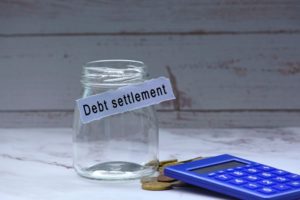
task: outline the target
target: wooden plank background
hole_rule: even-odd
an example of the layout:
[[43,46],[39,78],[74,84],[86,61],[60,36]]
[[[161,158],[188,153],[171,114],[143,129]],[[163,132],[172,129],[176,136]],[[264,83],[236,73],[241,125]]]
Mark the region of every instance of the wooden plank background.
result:
[[102,59],[121,58],[141,60],[147,64],[152,78],[163,75],[171,78],[177,99],[157,106],[161,125],[165,127],[261,127],[300,126],[300,1],[271,0],[247,1],[230,0],[223,1],[213,0],[201,1],[193,0],[181,1],[177,0],[153,1],[133,0],[121,1],[58,1],[15,0],[15,1],[0,1],[0,89],[1,93],[0,104],[0,127],[46,127],[71,126],[74,100],[80,97],[81,89],[80,83],[81,67],[86,61]]

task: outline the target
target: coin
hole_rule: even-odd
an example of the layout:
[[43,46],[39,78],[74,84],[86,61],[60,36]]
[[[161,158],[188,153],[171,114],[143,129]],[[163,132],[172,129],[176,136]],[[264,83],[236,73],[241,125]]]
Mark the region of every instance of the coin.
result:
[[147,190],[155,191],[168,190],[172,188],[172,185],[170,183],[164,182],[159,182],[156,181],[152,182],[147,182],[142,184],[142,189]]
[[149,161],[149,162],[144,165],[146,166],[153,166],[157,167],[159,165],[159,161],[157,160],[153,160]]
[[140,181],[142,183],[152,182],[157,181],[157,177],[142,177]]
[[169,162],[171,163],[167,163],[159,167],[159,172],[162,174],[164,170],[164,168],[168,166],[171,166],[176,165],[181,163],[178,162]]
[[180,163],[185,163],[189,162],[203,159],[203,157],[196,157],[191,159],[180,161]]
[[164,175],[164,168],[168,166],[171,166],[181,164],[188,162],[199,160],[203,159],[203,157],[196,157],[188,160],[180,161],[176,159],[164,160],[159,162],[156,160],[151,161],[146,164],[148,166],[157,166],[158,163],[160,168],[156,169],[160,172],[158,177],[152,177],[154,176],[148,177],[144,177],[140,180],[142,184],[142,189],[147,190],[156,191],[163,190],[167,190],[178,187],[191,187],[192,185],[186,183],[172,178]]
[[170,159],[168,160],[164,160],[159,162],[159,166],[162,166],[168,163],[173,163],[179,161],[176,159]]
[[193,160],[201,160],[205,158],[203,157],[197,157],[195,158],[191,159]]
[[181,181],[175,181],[171,183],[172,185],[172,187],[185,187],[190,185],[186,183]]
[[166,176],[162,174],[161,174],[157,177],[157,181],[162,182],[169,182],[176,181],[176,179]]

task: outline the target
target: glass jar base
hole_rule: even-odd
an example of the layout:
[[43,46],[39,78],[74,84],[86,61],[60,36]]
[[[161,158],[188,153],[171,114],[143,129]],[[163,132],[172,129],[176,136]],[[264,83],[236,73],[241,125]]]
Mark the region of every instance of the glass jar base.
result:
[[133,179],[137,179],[144,176],[148,176],[154,173],[155,169],[154,168],[149,166],[147,167],[135,163],[120,161],[111,161],[113,162],[108,162],[97,164],[87,168],[79,170],[76,170],[81,176],[93,179],[106,180],[118,180]]

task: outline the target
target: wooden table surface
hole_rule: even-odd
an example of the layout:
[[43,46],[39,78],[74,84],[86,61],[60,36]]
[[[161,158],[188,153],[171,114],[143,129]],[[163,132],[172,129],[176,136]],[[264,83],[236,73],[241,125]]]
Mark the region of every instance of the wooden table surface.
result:
[[[79,177],[72,168],[72,129],[63,128],[53,128],[51,129],[0,129],[0,199],[11,200],[61,200],[104,199],[108,200],[113,199],[186,199],[197,200],[201,199],[205,200],[228,199],[232,198],[201,189],[189,188],[184,188],[165,191],[154,192],[141,190],[139,180],[111,182],[94,181]],[[171,158],[186,159],[198,156],[212,156],[225,153],[231,154],[287,170],[296,173],[300,173],[300,128],[286,128],[282,129],[160,129],[160,159],[167,159]]]

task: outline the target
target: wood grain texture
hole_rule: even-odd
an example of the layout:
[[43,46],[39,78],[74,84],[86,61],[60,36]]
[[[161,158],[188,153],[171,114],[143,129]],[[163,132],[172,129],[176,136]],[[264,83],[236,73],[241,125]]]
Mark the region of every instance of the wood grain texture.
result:
[[155,77],[163,75],[171,77],[177,97],[176,101],[161,104],[159,110],[203,110],[266,109],[300,109],[300,95],[299,91],[300,79],[300,59],[299,55],[300,49],[300,35],[284,35],[251,35],[194,36],[102,36],[68,37],[0,38],[0,63],[2,70],[0,76],[0,89],[4,95],[0,98],[0,110],[70,110],[74,108],[74,100],[80,97],[81,89],[80,80],[81,66],[86,61],[111,58],[124,58],[142,60],[148,65],[151,76]]
[[148,66],[151,77],[170,76],[177,99],[175,101],[163,103],[158,106],[161,127],[256,127],[300,126],[300,56],[300,0],[184,0],[166,0],[162,1],[130,0],[121,1],[65,0],[42,1],[30,0],[5,0],[0,2],[0,119],[0,127],[57,127],[70,126],[72,121],[72,112],[75,105],[74,100],[80,97],[81,93],[80,77],[82,64],[90,60],[121,58],[145,61]]
[[[183,111],[179,112],[175,111],[158,111],[159,125],[162,128],[169,128],[167,127],[181,128],[229,128],[227,127],[236,128],[242,127],[247,128],[256,128],[260,127],[265,128],[283,127],[294,126],[299,126],[300,118],[300,111],[294,111],[239,111],[235,112],[229,111],[222,111],[218,112],[204,111],[199,112],[195,111],[189,112]],[[73,111],[28,111],[22,112],[19,111],[15,112],[0,112],[0,128],[11,128],[20,127],[24,128],[37,127],[72,127],[73,115]]]
[[0,3],[0,22],[1,26],[0,33],[3,36],[26,36],[59,34],[63,35],[82,34],[152,34],[211,34],[226,33],[230,34],[241,33],[296,32],[300,32],[300,2],[297,0],[231,0],[204,0],[200,1],[196,0],[169,0],[159,1],[137,0],[114,1],[108,0],[99,1],[85,0],[78,0],[74,1],[66,0],[41,1],[29,0],[2,0]]
[[72,126],[73,118],[73,111],[18,111],[0,111],[0,127],[3,128],[23,128],[44,127],[70,127]]
[[213,111],[193,111],[189,112],[183,111],[180,112],[170,111],[159,112],[160,127],[166,127],[189,128],[193,127],[198,128],[204,127],[207,128],[229,128],[227,127],[236,128],[242,127],[246,128],[265,127],[271,128],[278,127],[299,127],[300,123],[300,110],[284,111],[266,111],[268,110],[258,111],[253,110],[245,111],[240,110],[238,111],[221,111],[217,112]]

